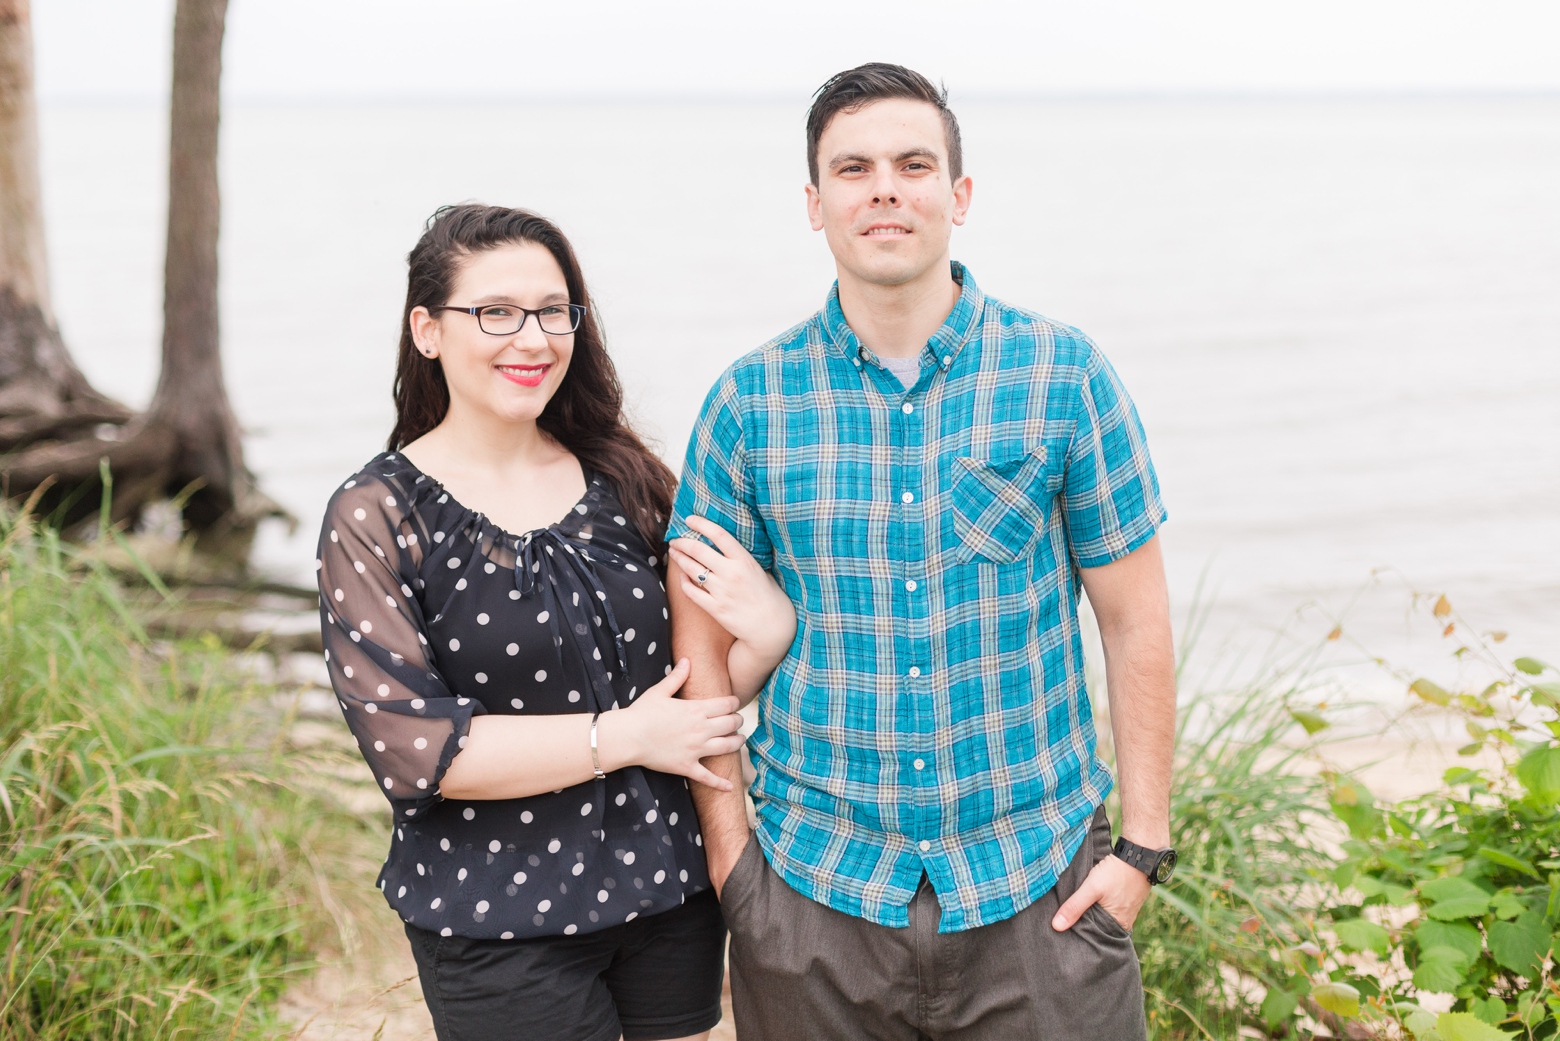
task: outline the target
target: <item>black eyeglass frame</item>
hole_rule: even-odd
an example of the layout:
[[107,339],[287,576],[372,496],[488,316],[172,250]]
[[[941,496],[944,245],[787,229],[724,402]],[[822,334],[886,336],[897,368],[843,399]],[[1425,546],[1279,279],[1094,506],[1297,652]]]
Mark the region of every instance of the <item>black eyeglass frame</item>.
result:
[[[532,316],[536,316],[538,326],[545,335],[554,336],[571,335],[578,330],[588,309],[583,305],[570,303],[565,305],[552,304],[536,309],[529,309],[509,304],[492,304],[473,307],[462,307],[450,305],[443,305],[429,308],[429,312],[454,311],[469,314],[477,318],[479,329],[487,335],[504,336],[517,335]],[[522,316],[519,324],[514,331],[495,333],[487,330],[483,323],[482,312],[494,307],[501,307],[520,312]],[[560,306],[567,307],[573,319],[573,327],[566,332],[551,332],[541,325],[541,312]]]

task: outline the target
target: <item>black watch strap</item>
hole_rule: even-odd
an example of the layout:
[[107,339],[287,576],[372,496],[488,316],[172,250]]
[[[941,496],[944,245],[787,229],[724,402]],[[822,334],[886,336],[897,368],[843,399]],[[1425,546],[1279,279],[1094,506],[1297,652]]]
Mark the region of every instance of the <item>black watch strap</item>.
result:
[[1177,859],[1177,854],[1173,848],[1157,850],[1139,845],[1119,836],[1112,851],[1117,857],[1143,873],[1148,879],[1150,885],[1162,884],[1169,881]]

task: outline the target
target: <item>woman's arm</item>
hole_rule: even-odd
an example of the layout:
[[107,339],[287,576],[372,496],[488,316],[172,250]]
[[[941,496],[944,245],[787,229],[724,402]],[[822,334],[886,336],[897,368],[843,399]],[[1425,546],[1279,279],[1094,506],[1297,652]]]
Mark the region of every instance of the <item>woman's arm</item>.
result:
[[[485,715],[472,720],[466,743],[442,777],[441,792],[449,798],[491,800],[519,798],[556,790],[588,781],[595,775],[589,745],[590,715],[580,713],[545,716]],[[645,690],[630,708],[601,713],[597,727],[598,756],[604,773],[635,765],[684,776],[722,790],[731,790],[731,783],[705,769],[699,759],[737,751],[743,740],[736,732],[741,720],[734,697],[689,701],[673,697],[689,675],[689,662],[683,658],[664,680]]]
[[694,539],[683,538],[672,541],[669,555],[680,571],[679,586],[686,597],[722,625],[736,639],[726,654],[732,694],[744,705],[752,700],[788,652],[796,634],[796,612],[790,598],[732,535],[706,518],[690,516],[686,524],[712,541],[713,547]]

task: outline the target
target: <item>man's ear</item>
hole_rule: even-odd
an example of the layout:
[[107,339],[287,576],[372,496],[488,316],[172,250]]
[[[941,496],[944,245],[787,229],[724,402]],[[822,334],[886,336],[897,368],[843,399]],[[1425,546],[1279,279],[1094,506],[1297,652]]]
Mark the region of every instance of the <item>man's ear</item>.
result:
[[807,213],[811,229],[818,232],[823,229],[823,220],[821,210],[821,199],[817,185],[808,182],[804,189],[806,196]]
[[973,186],[971,177],[967,174],[960,177],[953,185],[954,204],[952,215],[953,225],[962,226],[965,222],[967,213],[972,201]]
[[409,316],[409,323],[414,343],[421,354],[429,358],[438,358],[440,325],[425,306],[414,307]]

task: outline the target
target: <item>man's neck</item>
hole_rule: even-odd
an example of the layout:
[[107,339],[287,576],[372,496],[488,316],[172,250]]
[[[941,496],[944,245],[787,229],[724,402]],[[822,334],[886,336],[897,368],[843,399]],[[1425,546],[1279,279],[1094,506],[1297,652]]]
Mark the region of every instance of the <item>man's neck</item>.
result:
[[945,258],[911,281],[895,285],[881,285],[864,281],[842,270],[838,274],[840,304],[847,323],[863,345],[881,357],[903,358],[914,357],[943,324],[959,299],[961,287],[952,277],[949,257]]

